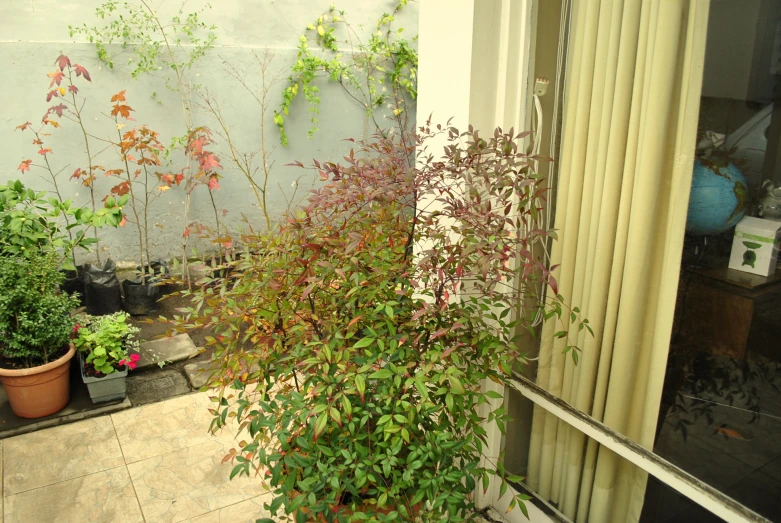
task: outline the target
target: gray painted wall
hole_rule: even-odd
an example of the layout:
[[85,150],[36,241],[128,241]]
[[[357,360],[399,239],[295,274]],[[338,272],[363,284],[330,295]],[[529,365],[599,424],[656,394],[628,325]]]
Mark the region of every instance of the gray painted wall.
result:
[[[164,79],[145,76],[139,80],[132,79],[120,55],[113,70],[101,65],[91,44],[69,37],[68,25],[101,25],[93,13],[100,0],[2,0],[0,8],[0,183],[19,178],[35,189],[47,190],[46,174],[35,169],[22,175],[16,168],[23,159],[39,160],[31,133],[14,131],[14,127],[28,120],[36,125],[50,104],[45,101],[48,85],[46,74],[53,71],[55,58],[62,52],[91,71],[92,83],[80,88],[88,97],[84,111],[91,132],[101,137],[115,132],[113,123],[100,114],[110,112],[109,97],[124,88],[138,126],[144,124],[159,132],[164,143],[184,132],[178,94],[166,89]],[[298,39],[306,26],[327,10],[332,0],[212,0],[213,9],[205,13],[202,20],[217,25],[217,44],[195,68],[196,79],[218,96],[240,149],[251,153],[259,148],[259,114],[250,96],[225,71],[224,60],[246,70],[249,79],[260,82],[252,63],[252,53],[268,47],[275,55],[274,66],[284,73],[296,59]],[[289,147],[279,146],[278,133],[272,122],[273,112],[267,116],[275,165],[270,185],[269,212],[278,217],[284,210],[297,179],[300,197],[315,182],[312,173],[283,165],[299,159],[307,165],[314,158],[338,161],[349,148],[343,139],[361,136],[367,131],[362,109],[335,84],[322,84],[320,130],[311,141],[308,137],[309,117],[304,99],[297,99],[288,121]],[[265,228],[254,197],[241,173],[230,166],[222,144],[215,146],[223,167],[220,191],[214,192],[218,207],[228,211],[224,219],[232,230],[241,227],[245,215],[254,227]],[[88,190],[69,177],[76,167],[87,167],[81,134],[75,124],[65,122],[47,140],[56,169],[64,169],[59,179],[65,196],[85,205],[88,201]],[[151,235],[154,256],[168,258],[181,255],[184,197],[182,189],[176,187],[157,198],[150,213],[156,226]],[[136,231],[130,224],[120,229],[101,230],[101,249],[116,260],[137,260]],[[393,0],[344,0],[336,2],[338,8],[346,10],[352,24],[363,23],[370,29],[381,13],[393,9]],[[213,212],[203,187],[194,196],[191,218],[211,224]],[[408,5],[395,25],[406,29],[405,38],[417,35],[417,4]],[[117,164],[117,155],[110,150],[101,154],[95,162],[108,167]],[[104,196],[116,182],[106,178],[96,180],[96,193]],[[154,1],[161,13],[181,4],[175,0]],[[215,126],[203,111],[196,111],[195,124]],[[276,109],[284,81],[270,95]],[[186,10],[194,10],[204,4],[201,0],[190,0]],[[95,254],[81,254],[82,260],[93,259]],[[172,167],[179,168],[183,162],[179,156]],[[191,245],[199,244],[193,237]]]

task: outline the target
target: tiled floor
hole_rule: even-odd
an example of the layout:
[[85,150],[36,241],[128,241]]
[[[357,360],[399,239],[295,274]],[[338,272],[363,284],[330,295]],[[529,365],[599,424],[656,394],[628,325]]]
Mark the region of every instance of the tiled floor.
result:
[[197,393],[105,416],[40,431],[0,441],[2,493],[2,522],[9,523],[114,523],[157,522],[228,523],[253,522],[260,517],[269,517],[263,506],[269,495],[256,478],[239,477],[229,480],[231,463],[223,464],[222,459],[237,442],[232,434],[210,435],[207,430],[211,416],[207,411],[209,400],[205,393]]
[[[689,412],[676,412],[667,416],[654,449],[656,453],[772,521],[781,521],[781,397],[781,393],[766,380],[751,379],[744,384],[745,394],[731,403],[715,394],[702,394],[697,398],[687,395]],[[657,511],[654,523],[714,523],[722,520],[695,505],[668,488],[664,492],[659,503],[665,509]],[[748,410],[747,399],[750,394],[755,397],[758,410],[756,417]],[[708,416],[692,416],[693,408],[702,405],[707,402]],[[686,423],[686,436],[677,428],[682,420]]]

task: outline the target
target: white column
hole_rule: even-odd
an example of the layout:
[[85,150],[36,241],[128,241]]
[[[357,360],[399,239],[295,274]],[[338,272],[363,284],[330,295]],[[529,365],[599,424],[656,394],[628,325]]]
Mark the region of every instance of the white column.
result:
[[455,127],[465,130],[469,123],[469,111],[471,84],[473,27],[475,0],[422,0],[419,5],[419,38],[418,45],[419,57],[418,98],[416,111],[418,124],[423,124],[431,115],[433,124],[439,123],[444,124],[448,119],[453,118],[452,122]]

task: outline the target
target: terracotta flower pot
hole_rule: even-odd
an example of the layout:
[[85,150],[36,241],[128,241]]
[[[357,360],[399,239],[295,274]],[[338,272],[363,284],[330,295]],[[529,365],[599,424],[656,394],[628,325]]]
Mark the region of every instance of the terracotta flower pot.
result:
[[67,353],[60,358],[54,361],[41,366],[16,370],[0,368],[0,381],[4,387],[13,411],[17,416],[25,418],[38,418],[53,414],[61,410],[68,404],[70,397],[70,382],[69,377],[70,361],[75,354],[75,347],[71,344]]

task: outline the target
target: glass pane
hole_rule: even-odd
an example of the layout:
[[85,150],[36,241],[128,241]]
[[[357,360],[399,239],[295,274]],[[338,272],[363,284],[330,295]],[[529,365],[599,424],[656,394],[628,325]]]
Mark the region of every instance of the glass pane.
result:
[[[781,116],[781,0],[711,0],[698,136],[698,146],[671,341],[654,452],[771,520],[781,521],[781,396],[781,271],[772,242],[781,223]],[[641,522],[708,522],[721,520],[663,484],[650,477]],[[529,469],[529,446],[533,404],[514,391],[507,391],[506,406],[516,422],[509,424],[503,447],[505,466],[515,474],[526,475]],[[548,31],[537,36],[536,63],[538,68],[552,63],[542,57],[559,39]],[[735,226],[745,217],[763,220],[760,231]],[[546,498],[558,504],[565,493],[549,488]],[[532,380],[536,374],[534,364],[523,370]],[[540,1],[539,17],[553,4]],[[545,126],[560,125],[555,118]]]
[[[711,4],[700,114],[697,159],[695,164],[673,331],[655,448],[655,452],[771,520],[781,520],[781,367],[781,271],[777,266],[776,230],[781,228],[781,192],[773,189],[781,183],[781,108],[778,78],[781,41],[781,2],[760,0],[714,0]],[[695,521],[696,512],[682,504],[680,513],[670,520],[660,516],[652,521]]]

